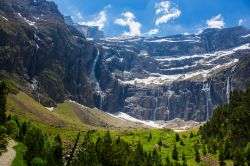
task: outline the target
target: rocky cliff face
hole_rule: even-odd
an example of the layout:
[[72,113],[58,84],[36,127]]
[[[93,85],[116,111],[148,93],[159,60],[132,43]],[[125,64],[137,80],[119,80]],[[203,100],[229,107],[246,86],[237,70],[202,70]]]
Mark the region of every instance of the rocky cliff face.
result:
[[93,43],[88,42],[85,38],[79,31],[65,23],[63,17],[58,10],[56,5],[52,2],[44,0],[1,0],[0,5],[0,69],[10,73],[14,73],[21,77],[26,84],[26,90],[35,98],[40,102],[47,106],[52,106],[59,102],[63,102],[65,98],[70,98],[90,106],[94,106],[93,87],[90,77],[89,79],[90,68],[97,53],[97,50]]
[[[96,41],[101,46],[103,46],[104,51],[97,77],[102,88],[102,92],[104,97],[101,108],[110,112],[120,110],[140,119],[157,120],[169,120],[175,118],[179,118],[187,120],[193,119],[199,121],[207,120],[212,114],[212,110],[221,103],[226,103],[229,99],[230,92],[237,87],[238,69],[239,59],[250,55],[250,31],[242,27],[236,27],[225,29],[209,29],[198,35],[180,35],[161,38],[142,38],[138,37],[126,38],[108,38]],[[250,81],[242,80],[245,86]],[[243,78],[248,78],[247,72],[245,72]]]

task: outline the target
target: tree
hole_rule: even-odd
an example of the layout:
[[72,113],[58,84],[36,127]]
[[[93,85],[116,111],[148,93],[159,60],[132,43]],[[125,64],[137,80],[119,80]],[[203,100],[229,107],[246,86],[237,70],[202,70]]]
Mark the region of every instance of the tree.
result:
[[219,160],[220,166],[224,166],[225,165],[224,158],[224,151],[222,147],[220,147],[219,152]]
[[0,81],[0,125],[4,125],[6,122],[6,118],[7,120],[6,115],[6,97],[8,93],[8,91],[6,83],[4,81]]
[[193,132],[191,130],[190,137],[191,138],[195,137],[194,136]]
[[172,157],[174,160],[178,160],[178,153],[176,144],[175,143],[174,148],[172,152]]
[[30,127],[27,133],[24,138],[24,144],[26,145],[27,149],[26,160],[28,161],[28,165],[34,157],[41,157],[42,155],[44,144],[44,136],[41,130],[37,128],[33,127]]
[[144,161],[144,152],[143,147],[140,142],[140,140],[137,145],[134,154],[135,152],[134,158],[134,162],[140,164],[138,165],[143,165]]
[[250,141],[247,145],[246,149],[245,150],[245,155],[248,165],[249,166],[250,166]]
[[245,164],[244,160],[244,156],[241,150],[239,148],[237,149],[236,150],[234,156],[234,160],[233,158],[234,162],[234,165],[237,166],[244,166],[245,165],[244,162]]
[[47,161],[44,160],[38,157],[37,157],[33,159],[32,158],[31,165],[32,166],[47,166]]
[[153,164],[155,166],[161,166],[161,158],[157,152],[155,148],[152,154]]
[[180,138],[178,133],[176,133],[176,142],[180,141]]
[[198,144],[196,144],[194,145],[195,155],[195,161],[198,163],[200,163],[200,156],[198,148]]
[[187,163],[185,154],[184,151],[182,155],[183,164],[181,165],[186,166],[187,166]]
[[170,161],[169,156],[167,156],[166,159],[166,166],[171,166],[172,165]]
[[205,144],[202,144],[203,148],[202,149],[203,155],[206,155],[207,153],[207,149]]
[[55,158],[54,158],[56,165],[61,166],[63,165],[62,160],[63,155],[62,152],[62,143],[60,135],[57,135],[54,140],[55,142],[54,154]]
[[103,165],[109,165],[109,164],[112,160],[112,139],[109,131],[107,131],[103,139],[102,160],[103,161],[101,161]]
[[150,132],[148,139],[148,141],[149,143],[152,138],[152,134]]
[[7,133],[8,135],[15,139],[16,138],[18,137],[19,133],[19,129],[16,122],[17,121],[11,120],[6,123]]
[[180,145],[184,146],[185,145],[182,139],[181,138]]
[[183,152],[182,156],[182,160],[185,161],[186,159],[185,153]]
[[162,141],[163,140],[159,139],[158,144],[160,146],[162,146]]

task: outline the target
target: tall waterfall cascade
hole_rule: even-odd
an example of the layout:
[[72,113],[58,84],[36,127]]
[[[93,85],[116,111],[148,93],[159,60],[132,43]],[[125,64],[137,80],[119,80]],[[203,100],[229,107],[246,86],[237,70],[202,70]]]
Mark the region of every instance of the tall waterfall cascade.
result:
[[158,86],[157,91],[157,96],[155,98],[155,104],[154,117],[154,122],[156,120],[156,116],[158,108],[158,99],[160,96],[160,89]]
[[203,84],[202,92],[203,90],[205,94],[205,104],[206,108],[205,106],[206,114],[206,121],[210,120],[209,119],[210,114],[209,111],[210,106],[211,102],[211,93],[210,95],[211,87],[211,81],[210,84],[207,80],[207,83],[204,79]]
[[102,90],[100,86],[99,82],[96,77],[96,73],[95,71],[97,64],[98,60],[99,62],[100,54],[98,47],[97,49],[97,54],[94,60],[91,71],[91,77],[93,81],[93,82],[95,85],[95,91],[98,95],[100,98],[99,105],[99,109],[103,109],[103,103],[105,99],[105,94]]
[[172,85],[173,84],[169,83],[168,88],[168,97],[167,101],[168,99],[167,106],[167,116],[168,116],[167,120],[170,120],[170,103],[171,105],[170,100],[171,98],[174,93],[175,92],[171,91],[171,87]]
[[230,77],[227,77],[226,81],[227,79],[226,90],[227,103],[229,103],[230,99],[231,86],[230,85]]

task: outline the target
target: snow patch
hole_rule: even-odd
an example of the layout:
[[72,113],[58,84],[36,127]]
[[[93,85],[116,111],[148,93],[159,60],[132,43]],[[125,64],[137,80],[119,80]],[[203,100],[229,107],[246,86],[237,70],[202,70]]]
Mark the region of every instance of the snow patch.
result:
[[141,123],[151,127],[158,128],[162,128],[165,126],[163,125],[158,124],[154,121],[146,121],[137,119],[125,113],[121,112],[120,112],[116,115],[115,115],[108,113],[107,114],[111,116],[122,120],[126,120],[138,123]]
[[37,28],[35,25],[36,22],[31,21],[24,17],[19,13],[17,13],[19,17],[20,17],[27,23],[31,26],[35,26],[33,27]]
[[69,102],[77,105],[85,109],[87,109],[89,108],[75,101],[71,100],[69,100]]
[[51,112],[53,112],[54,108],[55,107],[44,107],[47,109]]
[[9,20],[5,17],[1,15],[0,15],[4,20],[8,21]]
[[250,34],[246,34],[248,35],[241,36],[241,38],[246,38],[250,37]]

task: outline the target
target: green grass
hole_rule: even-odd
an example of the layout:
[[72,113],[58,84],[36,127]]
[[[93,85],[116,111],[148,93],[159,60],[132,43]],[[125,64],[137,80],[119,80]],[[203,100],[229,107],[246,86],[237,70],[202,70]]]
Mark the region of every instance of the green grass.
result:
[[21,143],[17,143],[19,144],[14,147],[14,148],[16,152],[16,156],[12,163],[12,166],[25,166],[28,164],[26,164],[24,159],[23,159],[26,152],[26,146]]
[[67,102],[61,103],[63,104],[58,104],[56,108],[52,111],[57,114],[61,117],[66,120],[70,120],[69,121],[77,123],[81,123],[81,122],[78,116],[75,114],[74,110],[69,102],[65,101]]

